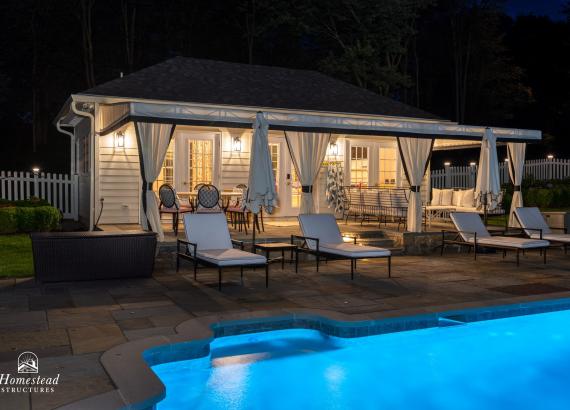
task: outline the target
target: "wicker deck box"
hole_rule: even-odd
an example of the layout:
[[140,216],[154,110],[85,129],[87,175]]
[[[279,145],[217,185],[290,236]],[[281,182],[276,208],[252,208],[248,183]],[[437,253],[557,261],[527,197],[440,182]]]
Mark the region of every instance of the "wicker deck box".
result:
[[31,233],[34,262],[35,276],[38,281],[46,282],[107,279],[118,278],[150,277],[152,275],[157,241],[155,233],[138,231],[112,232],[101,232],[80,232],[64,233],[60,232],[38,233]]

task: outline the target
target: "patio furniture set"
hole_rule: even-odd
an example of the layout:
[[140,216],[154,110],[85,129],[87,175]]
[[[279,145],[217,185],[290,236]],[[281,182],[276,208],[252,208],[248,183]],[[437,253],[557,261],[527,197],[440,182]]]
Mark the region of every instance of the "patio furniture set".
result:
[[399,231],[401,225],[406,229],[408,203],[407,190],[403,188],[354,187],[343,187],[345,201],[343,214],[342,217],[346,222],[352,215],[355,220],[360,219],[362,224],[374,218],[378,221],[379,226],[383,222],[385,226],[388,221],[397,222]]

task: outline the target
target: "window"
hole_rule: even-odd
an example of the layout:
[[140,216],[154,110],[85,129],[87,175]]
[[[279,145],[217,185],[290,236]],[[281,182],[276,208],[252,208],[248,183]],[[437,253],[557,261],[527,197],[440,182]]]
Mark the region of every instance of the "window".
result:
[[388,147],[384,147],[379,149],[379,175],[378,182],[380,186],[396,186],[396,174],[397,152],[396,148]]
[[213,140],[188,140],[188,178],[189,188],[192,189],[199,184],[213,184]]
[[351,185],[364,186],[368,186],[369,176],[369,165],[368,152],[369,148],[361,146],[352,146],[351,149],[350,174],[351,180]]
[[292,165],[291,172],[291,208],[300,208],[301,192],[302,191],[300,182],[298,176],[294,167]]
[[277,193],[279,190],[279,144],[276,144],[270,143],[269,146],[272,165],[273,173],[274,174],[276,191]]
[[167,150],[163,164],[160,172],[154,185],[154,190],[158,190],[163,184],[169,184],[174,187],[174,139],[172,139]]

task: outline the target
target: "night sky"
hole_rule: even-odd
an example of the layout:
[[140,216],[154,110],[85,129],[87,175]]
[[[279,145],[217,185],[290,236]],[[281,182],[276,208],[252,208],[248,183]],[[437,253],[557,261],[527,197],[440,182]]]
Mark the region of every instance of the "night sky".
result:
[[513,17],[530,14],[538,16],[548,16],[554,20],[559,20],[566,19],[562,11],[562,10],[567,0],[507,0],[505,6],[507,13]]

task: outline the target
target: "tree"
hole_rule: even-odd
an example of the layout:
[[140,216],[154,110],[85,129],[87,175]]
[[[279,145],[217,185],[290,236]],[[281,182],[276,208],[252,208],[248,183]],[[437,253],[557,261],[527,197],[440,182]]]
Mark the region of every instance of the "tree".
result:
[[84,68],[85,72],[85,79],[87,87],[90,88],[94,87],[96,83],[94,71],[93,33],[92,26],[92,17],[95,0],[79,0],[80,5],[79,10],[79,17],[81,25],[81,30]]

